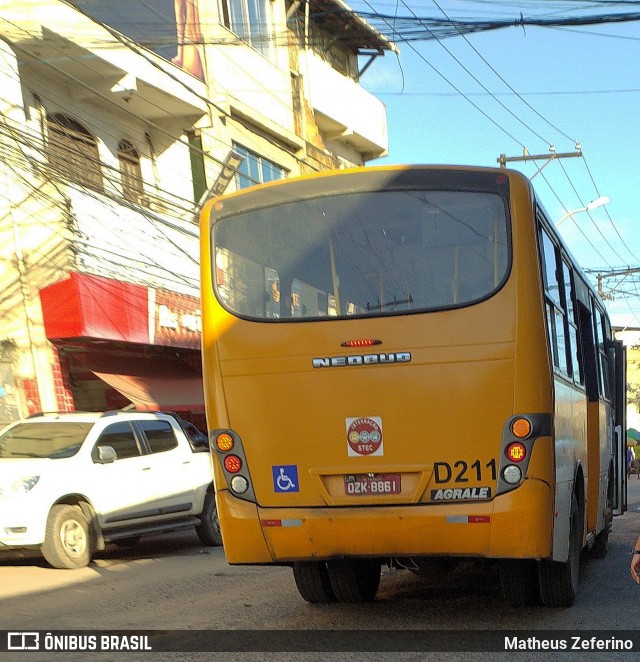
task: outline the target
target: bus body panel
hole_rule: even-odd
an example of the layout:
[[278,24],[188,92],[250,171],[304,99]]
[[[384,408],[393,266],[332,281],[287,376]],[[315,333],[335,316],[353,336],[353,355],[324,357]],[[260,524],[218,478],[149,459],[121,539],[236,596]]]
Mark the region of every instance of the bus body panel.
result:
[[[219,359],[228,410],[241,414],[249,403],[252,416],[230,417],[230,425],[247,445],[246,452],[258,503],[262,506],[318,506],[345,501],[345,488],[327,491],[325,477],[339,474],[394,473],[413,465],[423,478],[404,487],[400,496],[383,498],[408,502],[423,501],[426,495],[415,490],[432,486],[433,463],[448,464],[456,474],[440,486],[490,487],[493,494],[496,474],[489,477],[484,470],[492,459],[496,462],[504,423],[513,413],[513,399],[509,389],[499,388],[513,382],[513,343],[499,338],[472,341],[468,329],[457,329],[454,316],[442,313],[451,323],[435,322],[419,345],[416,339],[424,322],[421,315],[405,318],[401,335],[390,320],[358,320],[349,325],[347,337],[339,325],[320,323],[302,326],[299,343],[294,330],[290,351],[280,346],[280,359]],[[384,340],[379,352],[410,352],[412,361],[404,363],[313,368],[313,358],[344,354],[340,341],[373,334]],[[353,450],[347,439],[347,420],[362,417],[376,419],[380,422],[382,438],[379,448],[373,452]],[[280,465],[294,465],[301,484],[295,492],[275,492],[271,467]],[[265,355],[278,327],[263,325],[267,328],[253,330],[253,349],[259,356]],[[498,311],[497,305],[479,306],[472,327],[479,328]],[[219,342],[220,356],[245,356],[221,338]],[[455,467],[458,462],[481,467],[457,477],[464,466]],[[375,503],[376,497],[358,496],[359,500]],[[491,407],[487,407],[486,396],[491,393]],[[447,345],[447,340],[455,337],[458,342]],[[256,323],[244,322],[248,330]]]
[[357,557],[375,557],[382,558],[433,555],[491,558],[546,558],[550,555],[552,498],[550,485],[537,480],[527,480],[519,490],[498,497],[491,502],[436,505],[394,506],[371,509],[360,507],[334,508],[258,508],[258,517],[264,523],[261,534],[257,526],[255,505],[240,502],[226,491],[219,492],[217,500],[221,521],[232,522],[223,532],[227,561],[233,564],[275,562],[285,563],[300,560]]

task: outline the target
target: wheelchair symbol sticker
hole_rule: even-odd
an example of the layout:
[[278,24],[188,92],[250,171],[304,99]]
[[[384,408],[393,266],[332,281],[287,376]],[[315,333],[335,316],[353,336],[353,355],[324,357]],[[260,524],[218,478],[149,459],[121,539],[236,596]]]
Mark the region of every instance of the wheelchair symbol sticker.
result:
[[272,466],[272,470],[274,490],[276,493],[293,492],[299,492],[297,465],[278,465]]

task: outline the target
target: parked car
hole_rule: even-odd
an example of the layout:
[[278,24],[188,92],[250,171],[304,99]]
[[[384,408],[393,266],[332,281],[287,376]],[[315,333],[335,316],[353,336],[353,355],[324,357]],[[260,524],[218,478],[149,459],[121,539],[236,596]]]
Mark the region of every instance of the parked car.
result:
[[95,552],[104,548],[106,543],[135,544],[140,536],[194,527],[201,541],[210,546],[222,544],[213,488],[210,454],[196,452],[180,418],[174,414],[114,411],[101,413],[61,413],[36,415],[9,425],[0,432],[0,548],[38,547],[49,564],[57,568],[86,567]]

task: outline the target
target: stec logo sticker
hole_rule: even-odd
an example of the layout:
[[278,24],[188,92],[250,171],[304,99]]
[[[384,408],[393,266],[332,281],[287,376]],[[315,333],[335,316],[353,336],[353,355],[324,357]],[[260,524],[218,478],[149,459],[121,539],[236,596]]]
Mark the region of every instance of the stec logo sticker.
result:
[[346,428],[348,456],[353,457],[360,456],[380,456],[384,455],[383,448],[382,418],[378,417],[346,418]]

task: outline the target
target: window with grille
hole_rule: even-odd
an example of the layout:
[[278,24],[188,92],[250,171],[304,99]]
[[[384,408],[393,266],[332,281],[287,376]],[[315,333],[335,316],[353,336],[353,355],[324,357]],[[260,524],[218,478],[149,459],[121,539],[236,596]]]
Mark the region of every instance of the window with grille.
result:
[[137,204],[141,204],[143,200],[144,192],[140,161],[139,155],[133,144],[126,140],[121,140],[118,146],[118,156],[123,194],[126,199]]
[[47,116],[48,134],[48,141],[47,148],[49,164],[53,170],[71,181],[88,187],[102,189],[103,183],[101,165],[96,138],[83,126],[78,122],[64,115],[57,114]]

